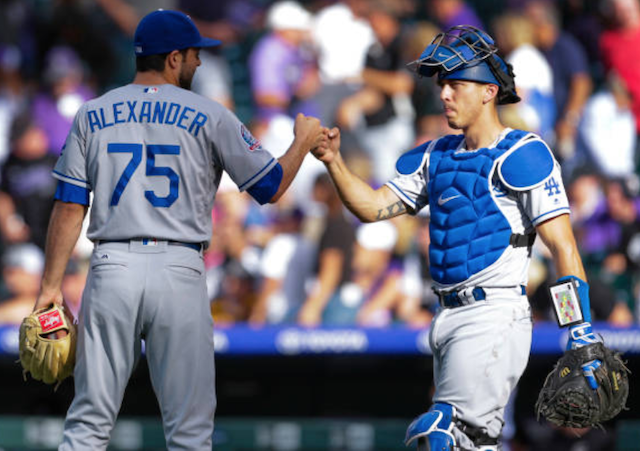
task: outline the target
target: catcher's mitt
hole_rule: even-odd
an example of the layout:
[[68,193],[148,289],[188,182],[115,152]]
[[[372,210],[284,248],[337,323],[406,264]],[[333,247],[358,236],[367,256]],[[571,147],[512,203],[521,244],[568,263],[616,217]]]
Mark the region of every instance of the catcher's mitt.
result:
[[25,318],[20,326],[19,343],[19,357],[25,374],[30,372],[33,378],[49,384],[60,382],[73,373],[75,362],[76,340],[76,326],[66,314],[61,306],[55,304],[50,307],[38,310]]
[[[566,351],[546,379],[535,406],[538,417],[542,415],[550,422],[559,426],[577,428],[590,427],[613,418],[625,407],[629,390],[628,371],[619,354],[599,342],[576,349]],[[598,384],[598,389],[592,389],[583,372],[582,365],[598,359],[602,364],[592,372]]]

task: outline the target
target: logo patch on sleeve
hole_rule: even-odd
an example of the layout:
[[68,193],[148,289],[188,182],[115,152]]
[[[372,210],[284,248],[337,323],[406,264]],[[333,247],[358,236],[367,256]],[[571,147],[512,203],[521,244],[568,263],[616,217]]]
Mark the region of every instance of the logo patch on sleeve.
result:
[[247,143],[248,147],[248,150],[253,152],[254,151],[261,148],[261,144],[258,139],[256,139],[244,125],[241,125],[241,133],[243,140]]
[[38,319],[43,332],[46,333],[63,326],[64,324],[59,311],[55,310],[38,316]]

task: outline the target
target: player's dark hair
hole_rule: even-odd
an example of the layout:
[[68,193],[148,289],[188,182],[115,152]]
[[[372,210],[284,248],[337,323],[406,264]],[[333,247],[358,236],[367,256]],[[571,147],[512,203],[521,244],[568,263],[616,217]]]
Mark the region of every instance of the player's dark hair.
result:
[[[153,71],[160,72],[164,71],[167,55],[168,57],[169,53],[165,53],[161,54],[158,54],[142,56],[136,56],[136,72],[144,72]],[[188,49],[183,49],[179,52],[185,57]]]

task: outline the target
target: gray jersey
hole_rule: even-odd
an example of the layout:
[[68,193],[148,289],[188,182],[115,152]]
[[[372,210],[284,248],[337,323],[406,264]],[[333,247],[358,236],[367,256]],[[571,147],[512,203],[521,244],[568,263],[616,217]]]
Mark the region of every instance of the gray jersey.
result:
[[186,242],[208,242],[211,235],[211,212],[215,195],[223,170],[227,172],[242,191],[250,188],[274,167],[277,161],[250,133],[236,117],[221,105],[189,91],[168,84],[150,87],[132,84],[107,92],[101,97],[86,103],[78,112],[60,158],[54,170],[54,178],[95,192],[87,236],[93,240],[116,240],[145,237]]

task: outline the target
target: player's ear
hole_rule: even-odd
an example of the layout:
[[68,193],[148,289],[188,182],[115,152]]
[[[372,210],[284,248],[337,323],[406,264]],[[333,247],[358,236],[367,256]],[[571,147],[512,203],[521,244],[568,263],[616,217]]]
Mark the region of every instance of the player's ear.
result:
[[165,62],[165,68],[169,69],[173,69],[177,68],[182,61],[183,57],[182,53],[178,50],[174,50],[168,54],[166,59]]
[[499,87],[497,85],[489,83],[484,85],[485,91],[485,93],[483,99],[483,103],[486,103],[485,104],[490,102],[497,96],[499,91]]

